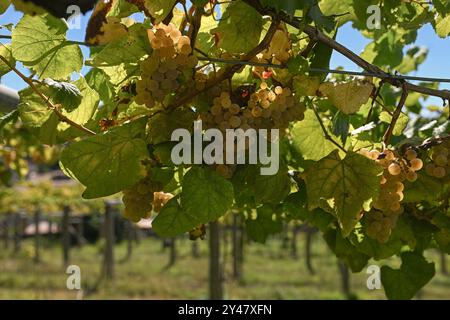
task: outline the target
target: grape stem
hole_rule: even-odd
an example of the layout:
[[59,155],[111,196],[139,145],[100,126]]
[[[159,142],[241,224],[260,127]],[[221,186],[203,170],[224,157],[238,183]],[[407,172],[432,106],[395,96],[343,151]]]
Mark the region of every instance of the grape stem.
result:
[[29,78],[19,71],[15,66],[11,65],[7,59],[0,55],[0,59],[25,82],[26,82],[33,91],[43,99],[48,108],[54,112],[61,121],[66,123],[90,135],[95,135],[96,133],[87,128],[82,125],[75,122],[70,119],[63,114],[62,113],[57,105],[53,104],[49,99],[50,98],[46,96],[37,88],[32,79]]
[[329,140],[332,143],[345,153],[347,153],[347,150],[331,137],[326,128],[316,108],[314,107],[313,106],[313,110],[316,117],[319,123],[324,134],[325,139]]
[[383,138],[384,143],[386,146],[390,144],[389,143],[393,133],[393,131],[401,113],[403,107],[405,103],[408,96],[408,87],[406,82],[404,82],[402,88],[403,86],[402,94],[397,107],[393,115],[392,114],[392,119],[390,124]]
[[[275,9],[268,7],[263,7],[259,1],[260,0],[242,0],[252,7],[262,15],[269,15],[274,19],[278,19],[300,30],[309,36],[311,40],[323,43],[343,55],[370,74],[374,74],[381,78],[385,79],[386,82],[396,87],[403,87],[403,82],[394,76],[387,73],[378,67],[365,60],[355,53],[311,25],[307,25],[299,19],[288,14],[282,11],[277,12]],[[408,91],[417,92],[426,95],[439,97],[445,100],[450,100],[450,90],[439,90],[413,84],[406,82],[405,85]]]

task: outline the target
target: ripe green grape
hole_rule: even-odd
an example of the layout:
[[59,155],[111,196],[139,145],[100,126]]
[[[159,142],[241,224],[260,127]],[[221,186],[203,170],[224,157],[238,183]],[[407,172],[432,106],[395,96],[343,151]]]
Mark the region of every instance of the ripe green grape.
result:
[[401,172],[401,167],[396,163],[392,163],[388,168],[389,173],[394,176],[396,176],[400,174]]

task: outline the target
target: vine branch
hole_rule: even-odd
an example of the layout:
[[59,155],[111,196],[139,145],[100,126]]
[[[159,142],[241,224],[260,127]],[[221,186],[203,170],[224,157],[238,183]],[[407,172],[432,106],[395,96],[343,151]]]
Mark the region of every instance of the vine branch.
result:
[[392,119],[390,124],[383,138],[384,144],[387,146],[389,143],[393,133],[393,131],[401,113],[403,107],[405,103],[408,96],[408,87],[406,81],[403,85],[403,89],[402,94],[397,107],[393,115],[392,114]]
[[[262,15],[269,15],[274,19],[278,19],[302,31],[308,35],[312,41],[316,41],[321,42],[340,53],[363,69],[367,72],[377,75],[377,77],[384,78],[386,82],[396,87],[402,87],[403,85],[402,81],[385,72],[378,67],[370,63],[359,56],[355,53],[333,39],[329,37],[315,27],[302,23],[299,19],[289,15],[281,11],[277,12],[273,9],[269,7],[262,7],[258,0],[242,0],[246,3],[251,6]],[[405,86],[407,90],[427,95],[439,97],[445,100],[450,100],[450,90],[439,90],[416,85],[406,82]]]
[[73,121],[67,117],[59,110],[58,106],[54,105],[36,86],[33,81],[33,80],[27,77],[14,66],[10,64],[7,59],[0,55],[0,59],[25,82],[30,86],[30,88],[44,100],[49,109],[53,111],[61,121],[66,123],[86,133],[91,135],[95,135],[96,133],[85,127]]
[[[450,83],[450,79],[444,78],[435,78],[414,76],[400,75],[397,74],[395,75],[387,73],[382,74],[376,73],[342,70],[319,68],[309,68],[307,71],[311,73],[339,74],[359,76],[373,77],[383,79],[381,80],[389,79],[401,81],[402,80],[413,80],[431,82],[443,82]],[[289,68],[286,65],[269,63],[265,63],[252,61],[238,60],[233,60],[216,58],[205,56],[197,57],[199,61],[205,61],[218,63],[231,64],[237,64],[253,66],[257,66],[271,68],[285,69]]]

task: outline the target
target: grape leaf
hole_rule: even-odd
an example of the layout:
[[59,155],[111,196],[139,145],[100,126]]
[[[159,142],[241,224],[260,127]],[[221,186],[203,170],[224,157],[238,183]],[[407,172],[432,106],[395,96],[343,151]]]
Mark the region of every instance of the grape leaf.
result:
[[164,20],[169,14],[177,1],[175,0],[126,0],[129,2],[137,6],[141,10],[155,19],[154,23],[156,24]]
[[62,151],[60,163],[65,172],[70,176],[81,182],[86,188],[83,194],[83,198],[90,199],[108,196],[130,187],[139,181],[144,176],[143,167],[140,162],[148,156],[148,153],[145,141],[138,137],[144,130],[146,121],[135,121],[119,127],[116,127],[104,133],[89,137],[85,139],[71,144]]
[[155,144],[171,140],[171,136],[174,130],[181,128],[185,128],[191,131],[193,126],[194,114],[191,110],[187,109],[177,109],[170,113],[159,113],[151,117],[149,121],[149,138],[152,143]]
[[53,92],[52,97],[55,102],[60,104],[67,110],[72,110],[80,104],[82,98],[82,94],[76,85],[66,82],[60,82],[49,78],[45,78],[43,82],[49,87],[51,88]]
[[257,209],[257,215],[256,219],[247,219],[245,222],[246,232],[251,239],[256,242],[262,243],[266,242],[268,236],[274,234],[281,232],[283,227],[282,222],[278,217],[274,217],[272,208],[269,206],[262,206]]
[[316,95],[320,85],[320,79],[317,77],[308,76],[304,75],[298,75],[293,77],[293,87],[296,93],[302,96],[314,96]]
[[276,174],[272,175],[260,175],[260,166],[256,165],[250,165],[244,167],[241,173],[244,179],[244,186],[252,195],[258,203],[278,203],[283,201],[290,192],[290,180],[286,166],[280,164],[280,167]]
[[219,174],[211,169],[195,166],[188,171],[184,177],[182,183],[181,206],[189,215],[197,217],[198,223],[205,223],[213,221],[224,215],[231,206],[233,201],[233,185]]
[[402,263],[400,269],[393,269],[387,266],[383,266],[381,269],[381,279],[387,298],[393,300],[405,300],[413,298],[416,293],[431,280],[435,274],[435,265],[431,262],[427,262],[423,256],[413,252],[406,252],[401,255]]
[[359,81],[355,80],[348,82],[326,82],[321,84],[318,90],[320,94],[328,98],[333,105],[341,111],[346,114],[356,113],[360,108],[363,105],[368,101],[374,87],[372,83],[364,81]]
[[438,36],[442,38],[445,38],[450,35],[450,15],[443,17],[439,15],[438,15],[436,19],[435,26],[435,30]]
[[326,139],[319,122],[312,110],[307,110],[305,113],[305,119],[295,124],[292,130],[293,146],[306,160],[319,160],[328,155],[334,150],[336,149],[336,146]]
[[148,39],[145,27],[141,24],[135,24],[128,29],[127,35],[107,44],[101,51],[93,55],[92,64],[94,66],[115,66],[123,63],[128,64],[128,63],[137,64],[144,55],[151,51],[151,48]]
[[349,240],[343,237],[339,231],[333,229],[329,229],[324,235],[324,238],[330,248],[335,254],[338,258],[342,260],[354,272],[360,272],[366,265],[370,257],[364,253],[358,251],[358,249],[354,246],[353,246]]
[[380,186],[380,176],[382,173],[382,168],[374,162],[356,153],[350,152],[341,160],[337,151],[308,168],[305,179],[307,187],[309,206],[310,210],[319,207],[323,200],[328,201],[331,205],[337,217],[344,236],[348,236],[360,218],[360,215],[363,208],[368,209],[367,204],[378,195]]
[[164,206],[160,212],[152,222],[152,227],[157,234],[162,237],[173,237],[182,234],[191,230],[200,224],[197,215],[192,215],[187,212],[180,206],[179,201],[179,195],[169,200]]
[[231,53],[240,53],[249,51],[258,44],[263,27],[263,21],[261,15],[251,7],[242,1],[238,0],[230,3],[227,7],[216,29],[211,30],[211,32],[217,35],[219,40],[216,44],[217,47]]
[[31,16],[25,15],[16,26],[12,33],[12,53],[15,59],[21,62],[38,74],[40,79],[48,78],[57,79],[64,79],[74,71],[79,72],[83,64],[83,57],[79,46],[66,41],[66,32],[69,27],[62,21],[47,14],[42,16]]
[[405,184],[404,198],[404,202],[419,202],[424,201],[433,202],[437,201],[439,195],[442,191],[442,184],[437,178],[428,176],[425,172],[420,171],[416,174],[418,174],[418,179],[413,183],[406,181]]
[[104,72],[100,69],[96,68],[93,68],[86,74],[85,79],[90,87],[98,93],[100,98],[103,102],[107,102],[113,99],[115,93],[113,85],[109,82],[108,78]]
[[[81,100],[77,107],[71,110],[62,109],[62,112],[65,116],[76,123],[83,125],[87,124],[91,119],[97,109],[99,102],[99,96],[97,92],[88,85],[85,79],[82,77],[73,84],[79,89],[81,96]],[[78,129],[73,127],[66,123],[61,123],[58,127],[59,133],[60,138],[66,140],[77,137],[81,134],[85,134]]]
[[57,127],[59,123],[59,120],[56,114],[48,108],[41,97],[34,92],[30,87],[19,92],[20,100],[18,107],[20,117],[25,126],[43,143],[51,145],[56,143]]
[[[7,44],[5,45],[0,44],[0,56],[4,57],[9,63],[10,65],[15,66],[16,62],[11,52],[11,45]],[[11,70],[8,65],[7,65],[2,61],[0,59],[0,77],[11,71]]]

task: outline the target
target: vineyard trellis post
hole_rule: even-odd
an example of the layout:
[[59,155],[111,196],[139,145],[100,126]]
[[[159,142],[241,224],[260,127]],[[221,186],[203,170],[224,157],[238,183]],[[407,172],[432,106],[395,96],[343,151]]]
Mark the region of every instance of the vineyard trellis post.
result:
[[34,263],[39,263],[41,259],[40,254],[41,239],[40,230],[41,213],[40,209],[36,209],[34,213],[34,232],[35,230],[34,237]]
[[223,300],[223,290],[222,271],[220,249],[220,227],[218,222],[214,221],[209,224],[209,298],[212,300]]
[[114,220],[114,210],[111,203],[107,201],[105,204],[105,208],[104,223],[103,228],[105,240],[104,257],[104,274],[107,279],[114,279],[114,245],[115,241],[114,228],[115,227]]
[[70,234],[69,230],[70,216],[70,212],[71,210],[69,206],[64,206],[62,215],[61,224],[61,240],[62,244],[63,262],[63,266],[65,267],[69,264],[70,258]]

